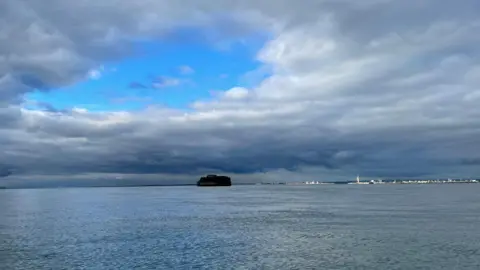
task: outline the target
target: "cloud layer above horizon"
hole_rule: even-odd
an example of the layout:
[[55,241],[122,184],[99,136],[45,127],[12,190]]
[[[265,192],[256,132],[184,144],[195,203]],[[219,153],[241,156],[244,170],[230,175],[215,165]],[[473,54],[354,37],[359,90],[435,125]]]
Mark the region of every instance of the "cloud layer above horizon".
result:
[[[229,173],[241,175],[276,175],[300,180],[318,178],[328,179],[353,178],[358,174],[367,177],[478,177],[480,173],[480,36],[480,2],[476,0],[453,1],[347,0],[252,1],[206,0],[155,1],[151,0],[59,1],[5,0],[0,4],[0,176],[22,179],[44,176],[101,175],[162,175],[166,177],[210,173]],[[193,102],[189,111],[153,105],[142,111],[93,112],[80,108],[69,110],[36,110],[24,108],[25,94],[35,91],[48,92],[86,80],[105,64],[135,56],[141,42],[200,42],[222,50],[255,33],[267,33],[269,39],[255,56],[262,66],[250,74],[269,72],[267,76],[252,86],[243,85],[213,93],[210,99]],[[198,34],[188,38],[175,34],[186,29]],[[181,68],[184,74],[195,72],[186,66]]]

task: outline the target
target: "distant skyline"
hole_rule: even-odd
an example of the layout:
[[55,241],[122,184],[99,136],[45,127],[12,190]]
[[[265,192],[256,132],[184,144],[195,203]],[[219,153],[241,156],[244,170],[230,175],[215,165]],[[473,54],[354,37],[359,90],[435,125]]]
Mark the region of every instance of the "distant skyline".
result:
[[480,3],[476,0],[453,1],[347,0],[253,1],[205,0],[160,1],[88,0],[79,2],[52,0],[47,4],[37,1],[3,0],[0,7],[0,186],[20,183],[128,180],[141,182],[176,183],[194,182],[201,174],[229,174],[242,181],[270,181],[277,179],[332,181],[355,180],[357,175],[370,179],[383,178],[464,178],[480,176],[480,111],[477,107],[480,101]]

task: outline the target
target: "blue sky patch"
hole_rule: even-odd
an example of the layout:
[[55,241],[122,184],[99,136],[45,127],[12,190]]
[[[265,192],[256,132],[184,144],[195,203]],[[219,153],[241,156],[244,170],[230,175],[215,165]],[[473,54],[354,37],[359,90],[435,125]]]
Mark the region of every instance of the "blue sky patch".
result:
[[90,72],[90,78],[70,86],[46,92],[37,91],[27,95],[26,99],[42,104],[49,104],[55,108],[64,109],[80,107],[93,111],[139,110],[151,105],[169,106],[174,108],[187,109],[189,104],[197,100],[209,99],[211,91],[224,91],[236,86],[245,86],[244,74],[257,69],[262,65],[254,59],[257,52],[265,42],[265,38],[253,37],[242,42],[235,42],[226,47],[220,49],[203,42],[184,43],[180,42],[147,42],[141,43],[141,53],[135,57],[126,58],[116,63],[106,64],[101,70]]

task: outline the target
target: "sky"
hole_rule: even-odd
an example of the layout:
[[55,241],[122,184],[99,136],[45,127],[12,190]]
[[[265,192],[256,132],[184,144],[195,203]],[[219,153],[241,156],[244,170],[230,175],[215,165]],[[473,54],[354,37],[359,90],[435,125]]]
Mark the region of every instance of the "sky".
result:
[[238,181],[330,181],[385,178],[423,178],[480,177],[480,112],[477,105],[480,99],[480,3],[476,0],[453,1],[439,0],[402,1],[398,0],[325,0],[273,1],[191,0],[161,1],[145,0],[65,1],[3,0],[0,6],[0,185],[70,185],[74,183],[192,183],[205,174],[228,174]]

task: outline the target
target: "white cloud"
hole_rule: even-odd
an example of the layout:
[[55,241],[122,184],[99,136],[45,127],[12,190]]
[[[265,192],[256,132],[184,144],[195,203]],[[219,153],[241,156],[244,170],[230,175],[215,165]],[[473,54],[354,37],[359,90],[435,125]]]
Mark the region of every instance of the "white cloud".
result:
[[178,86],[181,82],[179,79],[175,78],[168,77],[162,76],[158,76],[160,77],[155,78],[152,83],[152,87],[158,89],[167,87]]
[[102,75],[101,71],[97,69],[93,69],[88,72],[88,78],[95,80],[96,80],[100,79]]
[[239,99],[243,99],[247,97],[249,93],[248,89],[241,87],[235,87],[233,88],[228,90],[224,92],[224,97],[228,99],[234,99],[238,100]]
[[184,66],[180,66],[179,69],[180,73],[184,75],[186,75],[193,74],[195,71],[192,67],[185,65]]

